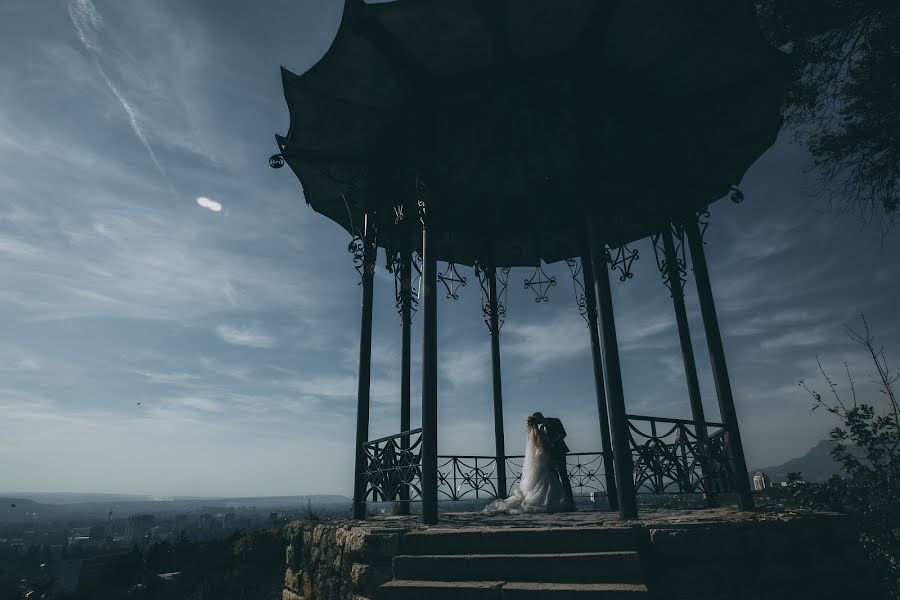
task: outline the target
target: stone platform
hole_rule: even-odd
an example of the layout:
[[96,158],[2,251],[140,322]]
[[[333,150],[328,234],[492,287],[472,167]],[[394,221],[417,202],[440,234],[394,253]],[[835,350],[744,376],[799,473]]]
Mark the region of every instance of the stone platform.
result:
[[363,521],[294,522],[285,529],[288,542],[284,600],[379,600],[424,598],[547,599],[698,599],[863,598],[876,600],[879,596],[849,521],[843,515],[764,509],[749,513],[722,508],[702,510],[644,510],[639,521],[622,521],[614,513],[590,511],[549,515],[485,515],[478,513],[443,513],[439,525],[423,526],[416,517],[382,516]]

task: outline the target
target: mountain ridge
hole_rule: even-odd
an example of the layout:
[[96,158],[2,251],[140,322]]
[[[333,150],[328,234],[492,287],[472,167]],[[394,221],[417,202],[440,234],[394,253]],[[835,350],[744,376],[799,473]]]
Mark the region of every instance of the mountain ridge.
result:
[[841,474],[842,470],[840,463],[835,462],[831,455],[832,449],[836,446],[836,442],[829,440],[822,440],[800,457],[793,458],[779,465],[757,468],[750,471],[751,475],[761,472],[767,475],[772,482],[782,482],[787,480],[787,474],[793,472],[800,472],[804,480],[812,482],[824,481],[836,474]]

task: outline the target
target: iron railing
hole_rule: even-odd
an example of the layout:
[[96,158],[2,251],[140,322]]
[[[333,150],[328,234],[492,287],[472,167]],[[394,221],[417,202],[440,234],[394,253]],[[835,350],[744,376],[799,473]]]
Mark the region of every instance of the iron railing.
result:
[[[723,424],[706,422],[707,436],[705,442],[698,436],[694,422],[689,420],[628,415],[630,443],[634,465],[635,491],[640,494],[666,494],[705,493],[709,495],[733,490],[733,478],[726,452],[726,433]],[[421,428],[366,442],[363,446],[366,459],[366,501],[421,501]],[[494,499],[498,497],[496,458],[491,456],[462,455],[456,456],[438,456],[438,497],[454,501],[463,500]],[[593,494],[606,495],[604,460],[600,452],[584,452],[567,454],[567,472],[575,495],[583,497]],[[523,455],[505,456],[508,490],[512,491],[521,479]],[[405,488],[409,494],[400,493]]]
[[421,499],[421,464],[422,430],[419,428],[370,441],[363,443],[363,449],[365,456],[365,500],[370,501],[400,501],[401,491],[404,487],[409,490],[405,500],[415,501]]
[[634,480],[636,492],[653,494],[698,493],[712,494],[733,490],[731,470],[726,451],[726,432],[723,424],[706,422],[707,437],[705,441],[698,435],[695,422],[688,420],[627,415],[630,441],[634,465]]

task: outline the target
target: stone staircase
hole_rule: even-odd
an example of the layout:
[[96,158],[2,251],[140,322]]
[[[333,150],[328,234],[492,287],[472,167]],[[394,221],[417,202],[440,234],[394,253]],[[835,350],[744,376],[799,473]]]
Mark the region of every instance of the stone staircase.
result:
[[649,594],[642,582],[637,531],[627,528],[585,527],[562,528],[472,529],[436,529],[408,533],[403,536],[402,554],[393,558],[394,579],[381,587],[388,600],[453,600],[458,599],[527,600],[645,600]]

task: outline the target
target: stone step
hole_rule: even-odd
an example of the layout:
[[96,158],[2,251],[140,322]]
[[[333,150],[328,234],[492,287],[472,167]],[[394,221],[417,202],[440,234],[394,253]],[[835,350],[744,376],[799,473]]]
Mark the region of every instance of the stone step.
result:
[[591,527],[559,527],[555,528],[477,529],[433,529],[407,533],[402,537],[401,553],[407,555],[460,555],[483,554],[542,554],[638,550],[638,532],[631,528]]
[[645,600],[649,597],[646,586],[639,584],[598,583],[594,584],[515,582],[509,583],[498,581],[463,582],[394,580],[382,586],[388,600],[418,600],[426,598],[430,600],[617,600]]
[[641,582],[639,554],[634,551],[604,552],[533,554],[416,555],[401,555],[393,558],[393,577],[403,580],[477,581],[558,582]]
[[501,600],[605,600],[645,600],[650,597],[646,586],[642,584],[612,583],[596,583],[588,584],[566,583],[537,583],[513,582],[504,584],[501,588]]

